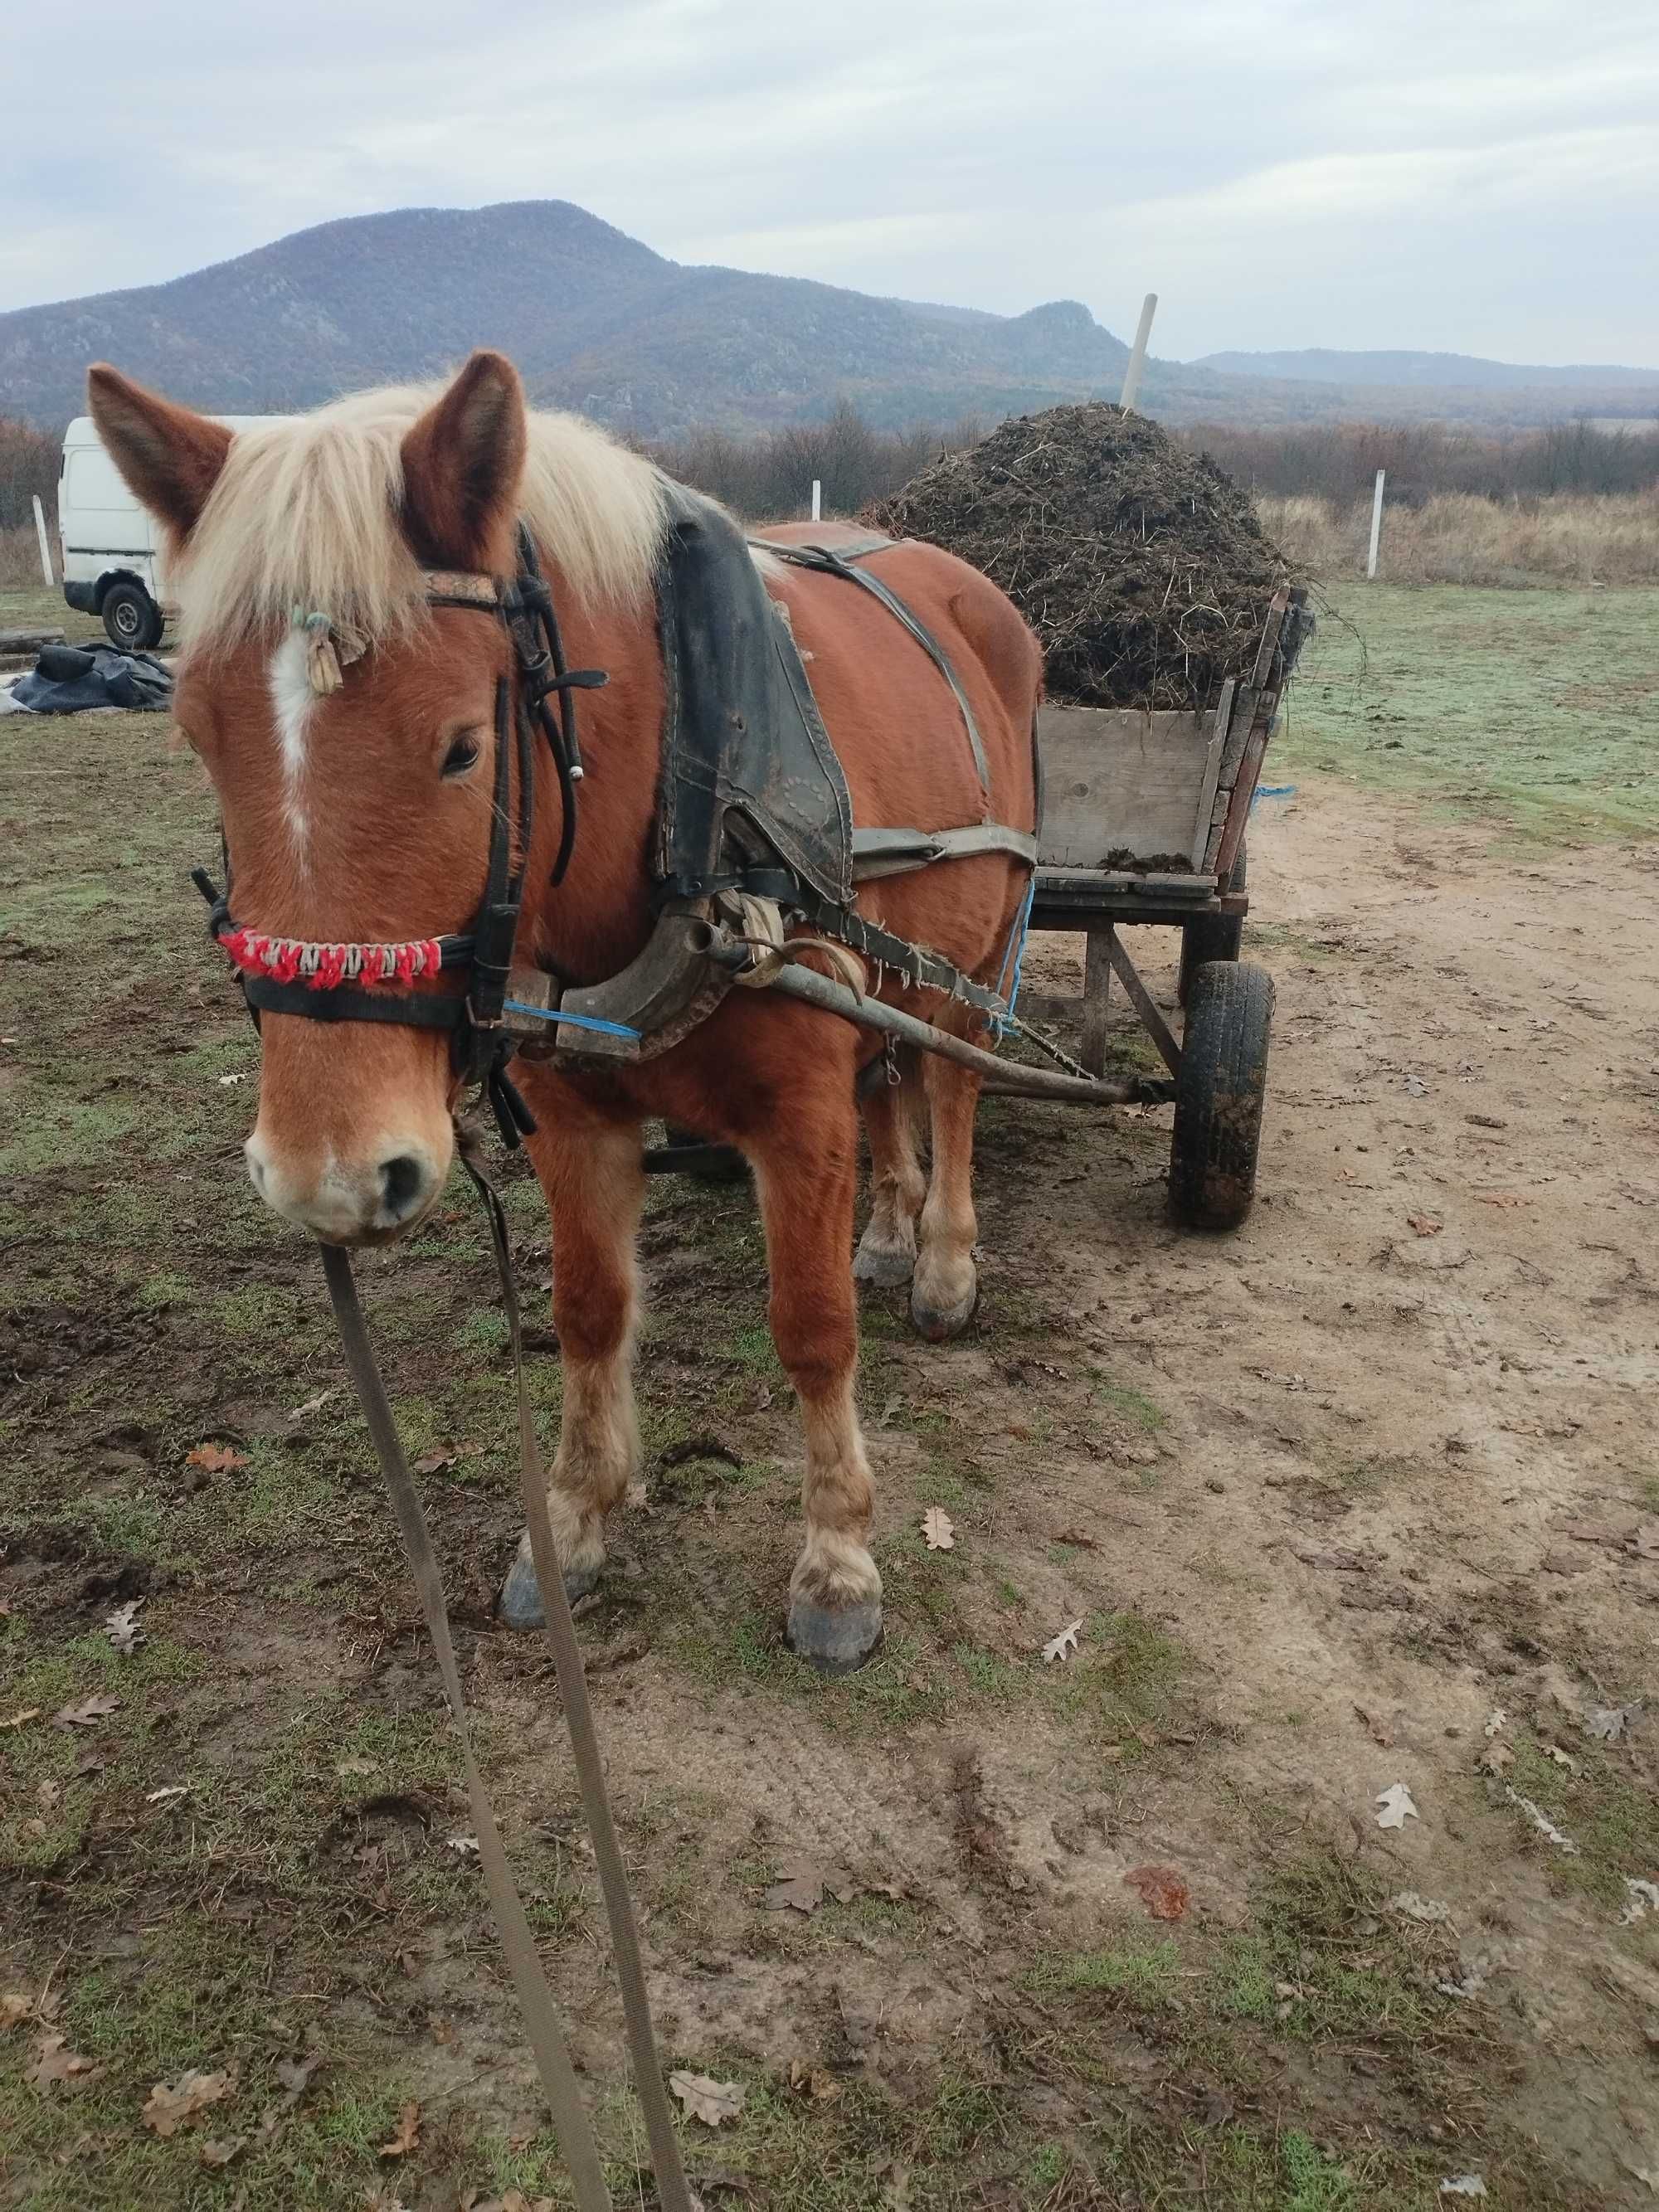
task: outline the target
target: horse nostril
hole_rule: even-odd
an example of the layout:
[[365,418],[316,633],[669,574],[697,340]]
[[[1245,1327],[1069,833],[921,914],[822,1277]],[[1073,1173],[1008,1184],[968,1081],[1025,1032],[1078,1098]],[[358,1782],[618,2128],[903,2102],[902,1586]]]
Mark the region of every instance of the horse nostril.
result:
[[421,1161],[410,1155],[398,1155],[381,1164],[380,1178],[385,1209],[395,1218],[401,1218],[411,1212],[425,1191],[426,1170]]

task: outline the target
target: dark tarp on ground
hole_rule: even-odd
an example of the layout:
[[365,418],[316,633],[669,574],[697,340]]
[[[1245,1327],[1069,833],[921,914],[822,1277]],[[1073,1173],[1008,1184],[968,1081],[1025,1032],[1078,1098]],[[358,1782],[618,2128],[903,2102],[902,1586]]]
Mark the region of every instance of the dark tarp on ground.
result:
[[166,710],[171,704],[173,686],[171,673],[153,655],[99,648],[83,651],[74,647],[53,647],[43,649],[33,669],[15,681],[10,694],[15,705],[37,714],[68,714],[101,708]]

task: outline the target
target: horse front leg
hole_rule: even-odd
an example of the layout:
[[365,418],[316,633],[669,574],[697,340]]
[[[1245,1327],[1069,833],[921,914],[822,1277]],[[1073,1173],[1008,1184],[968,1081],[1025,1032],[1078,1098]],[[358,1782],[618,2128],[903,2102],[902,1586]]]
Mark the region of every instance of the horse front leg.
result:
[[809,1098],[791,1098],[788,1113],[751,1146],[769,1258],[771,1332],[778,1355],[799,1395],[807,1457],[801,1498],[807,1534],[792,1577],[787,1636],[793,1650],[824,1672],[848,1672],[861,1664],[880,1639],[881,1578],[867,1547],[873,1514],[873,1488],[854,1403],[857,1338],[856,1303],[849,1263],[857,1174],[856,1121],[848,1069],[840,1083],[826,1069],[823,1087]]
[[[553,1318],[562,1352],[562,1398],[561,1431],[548,1496],[550,1517],[568,1595],[574,1601],[593,1589],[605,1558],[604,1522],[639,1470],[641,1456],[631,1367],[637,1303],[635,1239],[645,1184],[640,1128],[566,1113],[544,1116],[544,1132],[526,1140],[549,1205],[552,1229]],[[500,1598],[500,1616],[509,1628],[539,1627],[544,1613],[527,1534],[522,1539]]]

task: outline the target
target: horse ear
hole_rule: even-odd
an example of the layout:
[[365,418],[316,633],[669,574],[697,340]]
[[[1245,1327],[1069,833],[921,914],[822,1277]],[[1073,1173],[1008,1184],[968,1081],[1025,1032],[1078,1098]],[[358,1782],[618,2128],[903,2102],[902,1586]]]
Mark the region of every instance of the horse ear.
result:
[[232,441],[232,433],[223,425],[168,401],[125,377],[109,365],[99,363],[88,369],[88,408],[101,441],[137,499],[181,540],[192,529],[221,472]]
[[514,367],[499,353],[474,351],[457,379],[404,436],[401,448],[404,477],[404,521],[413,550],[425,566],[495,573],[511,567],[510,543],[527,447],[527,426],[522,385]]

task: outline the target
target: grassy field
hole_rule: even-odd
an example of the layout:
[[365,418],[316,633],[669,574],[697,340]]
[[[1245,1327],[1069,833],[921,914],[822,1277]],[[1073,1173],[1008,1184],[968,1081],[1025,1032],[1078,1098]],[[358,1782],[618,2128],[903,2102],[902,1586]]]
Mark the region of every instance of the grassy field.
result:
[[1267,768],[1267,781],[1292,781],[1298,769],[1332,771],[1389,794],[1417,796],[1526,837],[1618,838],[1645,836],[1659,826],[1659,779],[1654,759],[1659,726],[1659,591],[1510,592],[1443,586],[1418,588],[1379,583],[1332,586],[1334,603],[1305,658]]
[[[237,1164],[257,1079],[257,1043],[208,951],[185,868],[215,851],[210,797],[158,716],[0,720],[1,1237],[13,1256],[0,1297],[0,1994],[25,2007],[0,2045],[0,2195],[35,2212],[565,2204],[554,2145],[538,2128],[473,1863],[448,1844],[467,1821],[443,1714],[308,1254],[257,1202]],[[945,1791],[965,1868],[956,1887],[872,1886],[806,1921],[763,1907],[788,1840],[768,1814],[798,1747],[842,1781],[867,1771],[878,1743],[896,1765],[879,1818],[902,1826],[945,1731],[1041,1740],[1098,1833],[1183,1796],[1239,1725],[1237,1694],[1207,1680],[1182,1620],[1121,1601],[1085,1540],[1018,1536],[1020,1501],[1070,1455],[1133,1527],[1175,1463],[1154,1375],[1132,1359],[1084,1367],[1083,1407],[1058,1419],[1030,1386],[1068,1327],[1048,1255],[995,1294],[967,1427],[945,1383],[918,1384],[893,1300],[866,1312],[863,1399],[902,1457],[882,1555],[894,1630],[879,1665],[830,1693],[782,1651],[771,1604],[787,1575],[793,1413],[766,1336],[759,1227],[744,1198],[680,1182],[653,1188],[643,1244],[657,1295],[640,1382],[653,1498],[600,1610],[584,1622],[653,1956],[715,2003],[667,2059],[745,2083],[742,2126],[690,2144],[708,2203],[824,2212],[1430,2212],[1474,2138],[1494,2197],[1514,2212],[1591,2212],[1498,2118],[1508,2065],[1486,2017],[1445,1994],[1455,1948],[1384,1908],[1405,1876],[1304,1831],[1293,1791],[1224,1808],[1241,1899],[1171,1933],[1129,1923],[1039,1940],[960,1765]],[[1378,592],[1352,600],[1368,650],[1328,623],[1275,760],[1281,781],[1315,766],[1497,821],[1528,837],[1639,835],[1659,811],[1644,770],[1659,668],[1659,597]],[[594,2075],[613,2062],[602,1930],[538,1652],[490,1631],[488,1605],[516,1527],[501,1327],[476,1224],[460,1205],[362,1271],[408,1444],[429,1461],[422,1480],[534,1920]],[[1103,1150],[1155,1177],[1161,1134],[1141,1117],[1091,1137],[997,1106],[982,1124],[987,1183],[1020,1184],[1041,1147],[1067,1182],[1098,1177]],[[746,1809],[699,1783],[695,1741],[655,1770],[629,1764],[652,1705],[767,1748]],[[1030,1659],[1048,1589],[1097,1577],[1084,1662],[1061,1675]],[[744,2008],[756,1978],[795,1993],[823,2044],[759,2057]],[[203,2120],[164,2137],[143,2119],[153,2089],[195,2069],[227,2078]],[[866,2063],[846,2022],[869,1984],[921,2023]],[[625,2100],[597,2100],[619,2204],[647,2203]],[[545,1218],[526,1172],[509,1168],[506,1191],[532,1282],[545,1274]],[[975,2026],[929,2026],[928,1987],[944,1958],[974,1982]],[[957,1553],[925,1553],[914,1522],[936,1502],[964,1532]],[[128,1658],[103,1633],[111,1609],[137,1598],[147,1641]],[[560,1401],[557,1359],[538,1358],[533,1384],[546,1425]],[[712,1430],[743,1439],[737,1465],[696,1453]],[[408,2100],[423,2113],[416,2143],[393,2149]],[[1536,1795],[1562,1785],[1540,1753]]]

